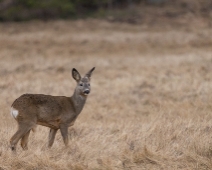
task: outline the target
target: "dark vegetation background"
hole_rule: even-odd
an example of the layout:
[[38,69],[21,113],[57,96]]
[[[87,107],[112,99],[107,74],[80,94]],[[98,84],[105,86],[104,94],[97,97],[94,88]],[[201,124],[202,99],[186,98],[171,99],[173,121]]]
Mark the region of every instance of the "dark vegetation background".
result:
[[[145,18],[146,14],[152,15],[153,17],[164,16],[171,18],[175,18],[187,14],[191,15],[208,17],[212,17],[212,1],[210,0],[0,0],[0,21],[24,21],[34,19],[40,19],[45,20],[62,18],[63,19],[74,19],[91,17],[100,18],[105,18],[112,21],[126,21],[132,23],[137,23],[142,22],[142,19]],[[157,12],[158,8],[163,10],[163,12]]]

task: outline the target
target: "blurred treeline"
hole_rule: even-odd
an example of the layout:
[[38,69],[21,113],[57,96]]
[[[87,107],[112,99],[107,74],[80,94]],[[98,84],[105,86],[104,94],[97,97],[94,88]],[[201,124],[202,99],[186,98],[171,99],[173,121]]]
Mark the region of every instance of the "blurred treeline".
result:
[[98,10],[108,10],[114,7],[115,6],[120,6],[118,7],[129,5],[126,3],[138,3],[143,0],[0,0],[0,20],[4,21],[5,20],[13,20],[17,21],[22,20],[26,20],[38,18],[41,19],[67,18],[71,18],[82,17],[91,15]]
[[192,8],[198,6],[203,6],[201,10],[208,9],[212,10],[212,0],[0,0],[0,21],[20,21],[34,19],[42,19],[46,20],[46,19],[69,18],[77,18],[106,16],[109,12],[117,9],[122,10],[131,9],[136,10],[134,9],[138,6],[154,5],[160,7],[167,4],[172,4],[173,6],[180,2],[182,7],[187,8]]

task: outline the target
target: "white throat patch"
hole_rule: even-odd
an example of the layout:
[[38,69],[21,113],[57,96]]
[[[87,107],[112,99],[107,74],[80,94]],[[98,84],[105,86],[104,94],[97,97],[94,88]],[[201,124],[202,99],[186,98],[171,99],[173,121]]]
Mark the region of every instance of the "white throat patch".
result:
[[18,115],[19,111],[12,107],[11,108],[11,114],[15,119]]

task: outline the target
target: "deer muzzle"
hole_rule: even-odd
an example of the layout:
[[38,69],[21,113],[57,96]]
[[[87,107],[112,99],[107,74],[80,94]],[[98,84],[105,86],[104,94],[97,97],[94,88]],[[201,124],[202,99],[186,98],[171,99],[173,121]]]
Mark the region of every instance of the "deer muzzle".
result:
[[90,92],[89,88],[88,90],[87,88],[83,93],[85,94],[83,95],[88,95]]

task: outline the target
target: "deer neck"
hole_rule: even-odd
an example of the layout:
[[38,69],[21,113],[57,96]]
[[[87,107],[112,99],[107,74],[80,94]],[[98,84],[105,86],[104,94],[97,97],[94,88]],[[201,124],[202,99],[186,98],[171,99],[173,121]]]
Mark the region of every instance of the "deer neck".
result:
[[79,114],[82,110],[85,104],[87,97],[88,96],[84,96],[80,94],[75,90],[75,91],[71,98],[73,103],[73,104],[76,114]]

